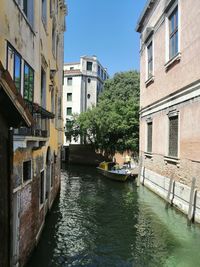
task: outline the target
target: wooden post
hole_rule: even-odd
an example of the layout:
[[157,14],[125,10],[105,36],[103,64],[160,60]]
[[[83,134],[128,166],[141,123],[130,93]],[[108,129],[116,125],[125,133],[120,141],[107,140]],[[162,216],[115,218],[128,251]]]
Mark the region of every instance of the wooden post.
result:
[[168,208],[168,206],[172,204],[173,198],[173,196],[171,200],[170,199],[171,191],[174,197],[174,182],[173,178],[170,178],[169,186],[167,195],[166,200],[167,201],[166,208]]
[[171,204],[170,197],[172,189],[173,183],[174,183],[173,178],[170,178],[169,187],[167,197],[166,201],[167,199],[167,202]]
[[190,224],[194,217],[194,209],[195,211],[194,203],[195,197],[196,193],[195,195],[195,190],[196,178],[194,177],[193,176],[192,181],[190,195],[189,203],[188,216],[188,223]]
[[140,185],[140,179],[142,172],[142,156],[140,156],[139,165],[139,167],[137,179],[137,187],[141,186]]

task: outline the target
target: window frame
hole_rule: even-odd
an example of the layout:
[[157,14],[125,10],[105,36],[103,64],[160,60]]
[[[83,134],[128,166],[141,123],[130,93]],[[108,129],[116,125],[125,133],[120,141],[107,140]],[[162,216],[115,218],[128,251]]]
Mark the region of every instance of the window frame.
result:
[[[33,175],[32,168],[32,160],[30,159],[26,160],[25,159],[22,163],[22,182],[23,184],[27,184],[32,181],[32,173]],[[28,162],[30,162],[30,179],[26,179],[25,181],[24,177],[24,164]]]
[[[180,32],[181,26],[181,10],[180,5],[181,1],[180,0],[176,0],[174,3],[166,13],[165,16],[165,27],[166,31],[165,46],[166,47],[165,52],[165,64],[166,68],[170,67],[168,65],[171,61],[173,64],[173,59],[177,59],[176,58],[180,59],[181,52],[180,54],[181,48],[181,30]],[[170,17],[177,8],[178,18],[177,22],[178,24],[177,31],[178,35],[177,42],[178,42],[177,47],[177,51],[174,55],[170,57],[170,21]]]
[[[67,116],[71,116],[72,114],[72,107],[67,107],[66,110],[66,114]],[[71,111],[71,113],[69,115],[68,112],[69,108]]]
[[[86,64],[86,70],[88,71],[92,71],[93,69],[93,62],[91,61],[87,61]],[[90,64],[91,68],[90,70],[89,66]]]
[[[67,102],[72,102],[72,93],[67,93]],[[70,96],[70,99],[68,99],[68,96]]]
[[[8,65],[8,54],[9,48],[12,52],[13,56],[13,69],[11,75],[12,79],[15,84],[17,90],[21,93],[22,87],[22,57],[14,47],[8,42],[7,43],[7,47],[6,64],[6,68],[9,72]],[[20,79],[19,88],[17,88],[16,83],[15,70],[16,64],[15,60],[16,54],[20,60],[20,64],[19,68],[20,72],[20,76],[19,81]]]
[[46,108],[46,103],[47,105],[46,101],[47,85],[47,74],[44,68],[41,65],[41,79],[40,94],[41,108],[42,106],[45,110]]
[[[147,130],[146,141],[147,139],[146,148],[146,152],[152,154],[153,142],[153,122],[152,120],[148,120],[146,125],[147,125]],[[151,143],[150,145],[151,149],[149,149],[149,128],[148,126],[151,125]]]
[[47,25],[47,1],[46,0],[42,0],[41,3],[42,6],[41,11],[41,17],[42,21],[45,26]]
[[[35,85],[34,80],[35,77],[33,68],[25,61],[24,60],[24,65],[23,80],[23,98],[31,102],[34,102],[34,83]],[[33,89],[32,94],[32,99],[31,101],[28,96],[28,99],[24,97],[25,95],[25,67],[27,66],[29,70],[29,81],[30,83],[30,69],[33,73],[33,86],[32,91]],[[29,83],[28,87],[31,85]]]
[[[154,77],[154,45],[153,38],[151,38],[146,44],[146,80],[148,80]],[[151,57],[149,60],[149,48],[151,45]],[[151,74],[150,72],[149,65],[151,62]]]
[[[179,30],[178,19],[178,6],[176,6],[176,7],[173,11],[168,18],[169,22],[169,59],[171,59],[177,55],[179,50],[178,45]],[[174,20],[174,30],[172,27],[172,20]]]
[[[178,159],[179,157],[179,148],[180,132],[180,117],[178,112],[172,112],[174,113],[169,113],[168,116],[168,143],[167,141],[168,145],[167,152],[167,157],[172,158]],[[176,118],[177,116],[177,151],[176,155],[174,155],[170,154],[170,120],[174,118]],[[173,145],[174,147],[174,144]]]
[[[42,169],[40,172],[39,188],[39,205],[40,209],[44,206],[45,200],[45,169]],[[43,172],[43,194],[41,197],[41,190],[42,192],[41,188],[42,190],[41,183],[41,175]],[[43,201],[41,204],[41,198],[42,196],[42,201]]]
[[[72,86],[73,82],[73,77],[67,77],[67,84],[68,86]],[[72,82],[69,82],[70,81]]]

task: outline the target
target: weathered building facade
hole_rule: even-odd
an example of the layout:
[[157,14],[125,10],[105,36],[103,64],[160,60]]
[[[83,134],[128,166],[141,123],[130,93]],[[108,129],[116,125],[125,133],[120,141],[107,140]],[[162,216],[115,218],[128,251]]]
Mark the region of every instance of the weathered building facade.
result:
[[11,265],[11,256],[10,258],[11,248],[10,244],[11,242],[12,213],[12,180],[11,180],[13,173],[13,132],[11,127],[19,127],[21,124],[29,128],[33,122],[33,119],[24,102],[20,94],[19,95],[14,83],[9,73],[4,68],[0,61],[0,171],[1,169],[0,176],[0,230],[0,239],[3,245],[1,246],[0,253],[0,266],[6,267]]
[[[88,57],[90,56],[83,56],[80,58],[80,62],[70,63],[64,63],[64,75],[63,98],[63,108],[64,128],[70,122],[72,118],[72,114],[79,114],[85,111],[89,108],[91,108],[97,104],[98,98],[99,93],[103,91],[103,84],[106,79],[108,79],[108,74],[106,69],[101,65],[96,56]],[[70,143],[64,136],[64,146],[70,145],[68,143],[76,144],[80,144],[81,140],[80,139],[76,142],[72,140]]]
[[63,140],[62,95],[63,67],[63,53],[66,7],[64,0],[39,1],[29,0],[12,0],[8,1],[4,0],[1,2],[0,19],[0,58],[4,67],[9,72],[12,79],[18,92],[23,98],[34,120],[33,126],[28,128],[23,125],[14,129],[14,140],[13,145],[14,151],[12,185],[12,227],[11,240],[12,238],[11,250],[12,266],[23,266],[39,238],[45,221],[45,215],[50,208],[58,192],[60,184],[60,153]]
[[200,2],[197,0],[149,0],[138,22],[137,31],[141,34],[140,65],[141,76],[140,95],[140,152],[142,159],[142,172],[141,181],[161,196],[174,205],[183,212],[191,219],[200,222],[200,136],[200,129],[198,121],[200,114],[200,33],[199,29],[200,23]]

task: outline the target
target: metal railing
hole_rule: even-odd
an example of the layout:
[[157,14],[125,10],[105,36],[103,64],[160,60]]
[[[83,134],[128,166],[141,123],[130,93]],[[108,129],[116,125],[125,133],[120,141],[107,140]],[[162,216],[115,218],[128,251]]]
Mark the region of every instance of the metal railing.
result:
[[26,100],[26,103],[30,112],[32,115],[34,120],[34,124],[29,128],[25,127],[21,127],[17,129],[14,129],[14,134],[17,135],[24,136],[28,136],[41,137],[46,138],[50,136],[50,119],[54,118],[54,115],[43,108],[37,104],[31,102]]

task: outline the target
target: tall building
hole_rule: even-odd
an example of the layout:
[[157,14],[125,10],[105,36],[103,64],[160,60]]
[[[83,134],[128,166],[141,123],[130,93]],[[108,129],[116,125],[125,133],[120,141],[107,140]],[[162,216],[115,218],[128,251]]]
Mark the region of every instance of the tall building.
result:
[[[87,56],[83,56],[80,58],[80,62],[70,63],[64,63],[64,76],[63,99],[63,108],[64,128],[72,119],[72,114],[79,114],[85,111],[89,108],[91,108],[97,104],[98,98],[99,93],[103,91],[103,84],[106,79],[108,79],[108,74],[106,69],[101,65],[96,56],[89,57]],[[66,137],[64,137],[64,146],[69,146],[69,140],[66,140]],[[72,144],[81,144],[80,138],[77,142],[71,141]]]
[[198,122],[200,114],[200,33],[199,29],[200,23],[200,0],[194,0],[183,1],[179,0],[158,0],[152,1],[148,0],[144,9],[138,22],[137,30],[140,34],[140,40],[141,44],[140,51],[140,71],[141,75],[140,96],[140,153],[142,157],[143,172],[141,178],[142,182],[168,201],[176,206],[178,209],[187,214],[190,219],[200,222],[200,207],[199,203],[200,195],[200,128]]
[[[23,119],[21,124],[17,118],[16,122],[8,125],[14,127],[13,156],[13,169],[12,180],[9,180],[9,198],[11,202],[10,209],[10,220],[11,224],[10,235],[12,241],[9,248],[11,261],[10,266],[24,266],[28,257],[38,241],[44,225],[47,212],[51,207],[60,187],[60,154],[63,138],[62,99],[63,64],[63,53],[66,7],[64,0],[37,1],[31,0],[2,0],[0,12],[0,58],[2,65],[1,74],[3,69],[7,70],[12,89],[11,93],[7,92],[11,100],[14,91],[17,97],[13,97],[14,104],[16,109],[21,111]],[[16,117],[15,110],[6,105],[7,114],[5,114],[7,119],[12,114],[13,118]],[[32,116],[33,123],[30,123],[31,119],[27,119]]]

